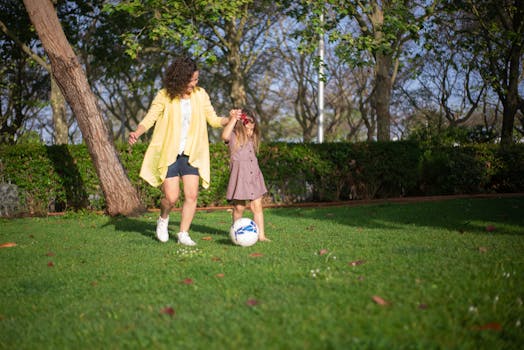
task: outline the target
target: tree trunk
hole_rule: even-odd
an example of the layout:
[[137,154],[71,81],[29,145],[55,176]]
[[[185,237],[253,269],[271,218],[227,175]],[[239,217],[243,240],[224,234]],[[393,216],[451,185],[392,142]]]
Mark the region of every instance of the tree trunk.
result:
[[[503,117],[501,135],[501,145],[504,147],[513,144],[513,133],[515,116],[519,108],[519,92],[518,90],[520,74],[520,62],[522,54],[522,46],[519,44],[514,44],[511,48],[510,52],[508,76],[507,81],[507,89],[501,93],[499,93],[499,97],[503,103]],[[524,22],[522,19],[520,23]]]
[[24,4],[31,20],[38,34],[44,48],[50,60],[54,79],[60,87],[64,96],[71,107],[81,130],[99,179],[106,201],[108,214],[112,216],[119,215],[136,215],[144,210],[137,193],[126,174],[120,161],[114,144],[97,104],[96,100],[81,66],[66,38],[57,16],[56,12],[50,0],[24,0]]
[[390,112],[389,108],[391,96],[392,82],[392,78],[390,73],[391,63],[391,59],[388,55],[376,54],[376,66],[375,87],[372,100],[374,109],[375,109],[377,118],[377,141],[390,141]]
[[231,72],[231,97],[234,108],[241,108],[245,106],[247,101],[244,83],[245,79],[242,70],[240,52],[240,41],[242,36],[234,22],[228,22],[226,26],[226,35],[229,39],[229,51],[227,57],[228,64]]
[[66,102],[64,97],[58,85],[53,77],[51,75],[51,98],[50,98],[53,114],[54,136],[54,143],[58,145],[63,144],[67,144],[69,135],[68,130],[68,125],[66,115]]

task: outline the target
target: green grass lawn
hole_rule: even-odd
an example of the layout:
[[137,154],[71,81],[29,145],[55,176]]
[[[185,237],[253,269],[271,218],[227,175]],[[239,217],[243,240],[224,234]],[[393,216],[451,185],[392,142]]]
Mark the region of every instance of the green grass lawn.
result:
[[[112,218],[96,215],[69,214],[59,217],[0,220],[0,244],[13,241],[17,246],[0,249],[0,349],[251,349],[521,349],[524,343],[524,198],[496,198],[492,199],[460,199],[421,203],[365,205],[358,207],[298,208],[278,208],[265,210],[267,236],[273,241],[244,248],[231,245],[228,235],[231,214],[225,211],[197,212],[190,232],[198,247],[189,248],[178,245],[174,239],[163,245],[153,238],[157,214],[148,214],[138,218]],[[170,232],[176,232],[180,213],[171,214]]]

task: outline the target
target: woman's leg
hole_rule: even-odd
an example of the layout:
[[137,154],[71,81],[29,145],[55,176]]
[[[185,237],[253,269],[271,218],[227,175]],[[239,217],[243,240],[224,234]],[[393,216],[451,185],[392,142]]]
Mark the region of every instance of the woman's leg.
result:
[[167,219],[171,210],[176,203],[179,197],[180,189],[180,181],[178,175],[174,177],[166,178],[162,185],[162,189],[164,196],[160,202],[160,211],[161,209],[160,215],[162,219]]
[[169,239],[168,226],[169,218],[169,214],[172,208],[176,203],[178,199],[179,195],[179,176],[166,178],[162,186],[162,190],[164,195],[160,202],[160,217],[157,222],[156,232],[156,236],[159,241],[163,242],[167,242]]
[[192,222],[195,212],[196,212],[199,182],[199,175],[183,175],[182,179],[184,187],[184,201],[182,209],[180,227],[180,232],[188,232]]

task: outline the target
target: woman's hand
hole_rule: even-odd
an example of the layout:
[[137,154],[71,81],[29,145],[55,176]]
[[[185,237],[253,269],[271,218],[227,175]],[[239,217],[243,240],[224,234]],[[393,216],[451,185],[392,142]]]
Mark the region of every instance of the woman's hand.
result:
[[241,119],[241,109],[232,109],[229,114],[230,114],[230,119],[239,120]]

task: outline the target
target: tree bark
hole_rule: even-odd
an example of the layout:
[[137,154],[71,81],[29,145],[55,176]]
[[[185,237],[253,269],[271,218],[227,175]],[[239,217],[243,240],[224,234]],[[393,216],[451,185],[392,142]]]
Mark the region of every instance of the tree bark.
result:
[[25,7],[42,43],[51,63],[53,76],[67,101],[71,107],[81,130],[100,182],[106,201],[108,214],[112,216],[120,215],[136,215],[142,212],[144,208],[135,189],[132,185],[120,161],[112,139],[99,109],[94,95],[91,90],[83,70],[64,33],[59,21],[55,10],[50,0],[24,0]]
[[66,115],[66,102],[64,97],[58,85],[53,77],[51,75],[51,95],[50,100],[53,113],[54,137],[54,143],[58,145],[63,144],[67,144],[69,135],[68,130],[68,125]]
[[390,112],[389,107],[391,98],[392,80],[391,75],[389,71],[391,67],[391,59],[388,55],[376,54],[376,63],[375,67],[376,71],[375,80],[375,88],[373,93],[372,104],[376,112],[377,120],[377,141],[390,141]]

